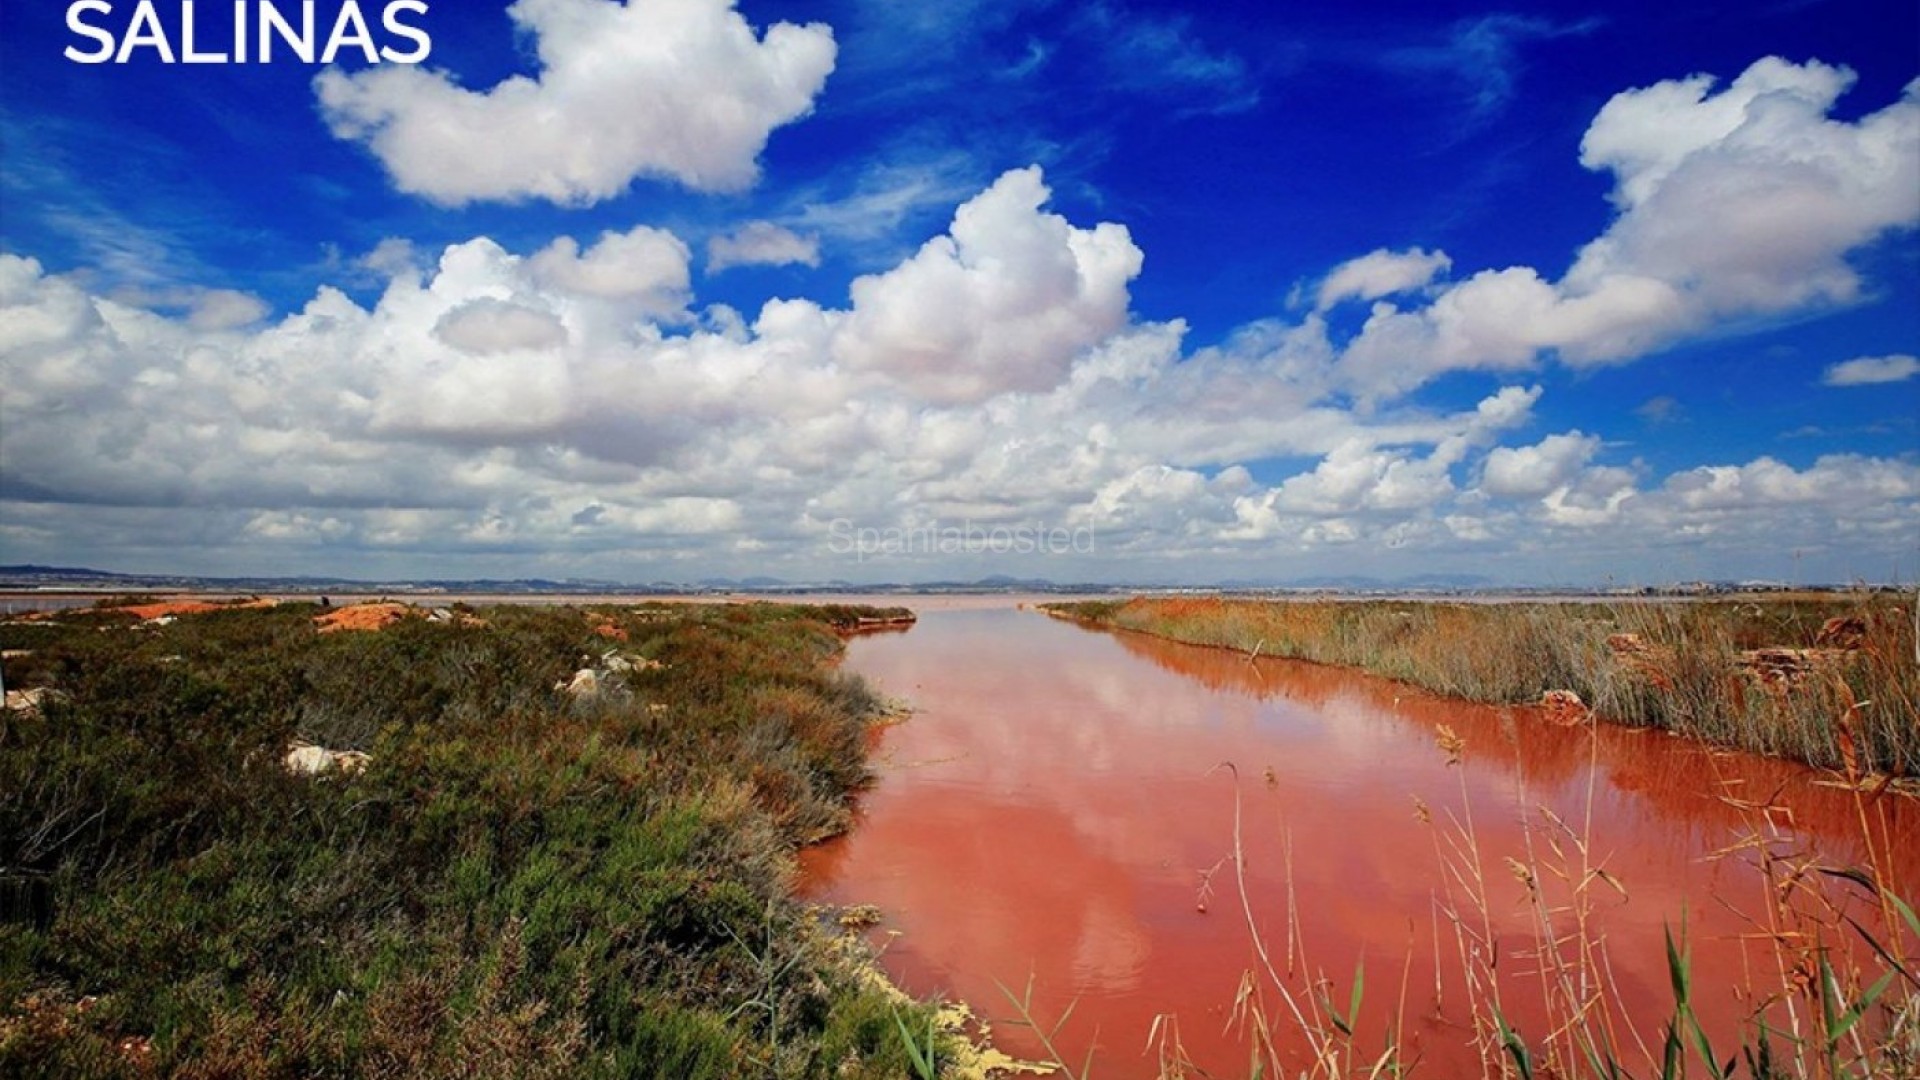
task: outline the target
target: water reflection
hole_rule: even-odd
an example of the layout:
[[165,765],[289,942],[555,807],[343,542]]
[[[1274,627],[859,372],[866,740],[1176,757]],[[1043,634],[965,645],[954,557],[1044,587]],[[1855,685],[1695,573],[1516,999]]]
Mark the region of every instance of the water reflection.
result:
[[[1591,860],[1626,888],[1597,898],[1622,995],[1649,1033],[1667,1006],[1662,931],[1687,908],[1703,986],[1725,985],[1772,953],[1738,937],[1749,928],[1727,906],[1757,910],[1761,883],[1741,859],[1706,857],[1768,824],[1720,796],[1790,805],[1777,847],[1816,844],[1830,863],[1860,859],[1854,800],[1790,765],[1705,750],[1666,736],[1614,728],[1555,728],[1527,710],[1467,706],[1350,671],[1093,632],[1015,611],[934,611],[909,634],[855,640],[845,663],[920,711],[881,737],[879,784],[865,798],[853,833],[807,854],[807,888],[832,902],[877,904],[887,912],[885,964],[911,992],[957,994],[994,1016],[1009,1013],[997,983],[1018,989],[1032,976],[1039,1013],[1050,1018],[1077,1001],[1064,1038],[1071,1056],[1098,1045],[1101,1076],[1153,1075],[1142,1049],[1157,1014],[1178,1013],[1185,1045],[1203,1065],[1231,1074],[1245,1068],[1246,1047],[1227,1022],[1241,974],[1256,961],[1229,859],[1239,798],[1254,920],[1280,962],[1346,982],[1364,956],[1377,1034],[1405,984],[1407,1038],[1432,1076],[1470,1069],[1456,939],[1436,909],[1461,891],[1441,874],[1441,853],[1468,820],[1485,856],[1489,905],[1513,987],[1537,986],[1523,881],[1509,873],[1504,856],[1552,863],[1540,806],[1592,837]],[[1920,839],[1911,805],[1876,807],[1897,848],[1901,881],[1915,882]],[[1708,1023],[1732,1023],[1745,1006],[1728,994],[1702,1005]],[[1457,766],[1435,740],[1442,724],[1466,743]],[[1037,1047],[1003,1024],[1002,1042],[1031,1054]],[[1514,1002],[1520,1024],[1538,1019]]]

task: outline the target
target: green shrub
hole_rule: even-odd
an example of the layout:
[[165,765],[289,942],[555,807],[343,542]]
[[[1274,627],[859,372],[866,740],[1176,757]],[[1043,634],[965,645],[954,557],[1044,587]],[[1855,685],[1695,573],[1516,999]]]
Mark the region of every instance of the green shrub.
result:
[[[0,634],[33,655],[8,662],[9,684],[52,686],[64,696],[0,722],[0,876],[37,882],[50,910],[0,918],[0,1074],[106,1076],[152,1070],[184,1076],[453,1075],[484,1059],[489,1076],[895,1076],[902,1062],[880,1023],[886,1000],[845,974],[787,891],[794,846],[845,826],[847,800],[866,779],[862,734],[879,701],[860,681],[830,670],[841,644],[831,631],[872,612],[789,607],[495,608],[476,613],[486,625],[403,620],[379,632],[316,633],[311,604],[184,616],[170,625],[137,627],[115,611],[81,611]],[[371,755],[361,772],[292,776],[281,761],[294,739]],[[577,701],[556,687],[611,652],[644,659],[594,701]]]

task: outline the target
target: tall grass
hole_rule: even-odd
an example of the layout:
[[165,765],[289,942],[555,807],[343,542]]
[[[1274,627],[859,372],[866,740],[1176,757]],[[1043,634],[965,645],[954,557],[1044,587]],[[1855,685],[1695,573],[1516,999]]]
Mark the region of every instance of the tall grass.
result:
[[[1712,898],[1743,916],[1761,962],[1704,986],[1696,985],[1685,909],[1667,913],[1665,965],[1672,1010],[1652,1031],[1628,1012],[1605,930],[1604,907],[1628,903],[1631,884],[1608,874],[1596,852],[1591,789],[1585,816],[1573,821],[1536,806],[1520,853],[1486,852],[1474,834],[1470,803],[1460,814],[1432,820],[1443,883],[1436,904],[1452,934],[1468,991],[1465,1008],[1485,1075],[1578,1077],[1605,1080],[1626,1076],[1747,1078],[1911,1076],[1917,1064],[1914,1025],[1920,1016],[1920,925],[1900,894],[1888,844],[1885,793],[1870,795],[1856,783],[1853,792],[1865,864],[1840,868],[1820,862],[1810,851],[1785,848],[1774,820],[1790,816],[1788,808],[1724,799],[1745,817],[1744,836],[1714,856],[1749,863],[1751,891]],[[1498,880],[1519,884],[1531,942],[1503,964],[1490,917]],[[1706,994],[1744,1002],[1744,1019],[1734,1027],[1710,1031],[1696,1010]],[[1524,1031],[1511,1018],[1521,1002],[1545,1017]],[[1442,745],[1457,756],[1469,748],[1441,731]]]
[[1920,766],[1920,669],[1916,655],[1912,608],[1898,597],[1864,595],[1823,598],[1605,603],[1470,603],[1189,598],[1049,605],[1049,611],[1090,623],[1239,651],[1357,667],[1451,696],[1489,703],[1535,703],[1549,690],[1570,690],[1599,715],[1612,722],[1667,729],[1722,745],[1832,768],[1851,765],[1866,773],[1911,777]]
[[[910,1062],[894,1034],[898,1009],[920,1024],[925,1011],[879,993],[789,894],[795,846],[845,827],[848,797],[866,781],[863,734],[876,709],[872,692],[831,666],[841,647],[829,624],[851,626],[876,612],[738,607],[492,609],[457,624],[407,618],[379,632],[317,634],[310,605],[192,615],[161,627],[102,610],[0,628],[0,644],[32,653],[8,659],[7,685],[57,689],[35,709],[0,712],[0,906],[0,1076],[420,1076],[901,1077]],[[362,772],[292,775],[281,761],[294,739],[371,756]],[[606,665],[610,648],[629,659],[589,698],[560,690],[580,665]]]

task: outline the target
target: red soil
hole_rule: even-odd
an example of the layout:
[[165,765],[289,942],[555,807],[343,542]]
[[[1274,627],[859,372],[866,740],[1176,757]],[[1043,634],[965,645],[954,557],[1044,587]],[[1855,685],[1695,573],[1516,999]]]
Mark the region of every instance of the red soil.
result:
[[183,601],[160,602],[116,608],[111,610],[129,613],[144,621],[163,617],[199,614],[213,611],[267,608],[276,606],[277,601],[270,599],[258,599],[250,601],[230,602]]
[[413,609],[404,604],[392,602],[378,602],[352,605],[340,608],[314,618],[320,633],[346,631],[377,631],[413,613]]

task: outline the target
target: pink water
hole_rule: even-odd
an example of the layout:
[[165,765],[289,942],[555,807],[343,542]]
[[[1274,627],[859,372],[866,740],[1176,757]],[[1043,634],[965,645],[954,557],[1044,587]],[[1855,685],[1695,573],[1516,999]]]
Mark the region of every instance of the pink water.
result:
[[[1440,910],[1447,902],[1482,918],[1441,866],[1469,820],[1480,855],[1505,1014],[1536,1039],[1546,1022],[1528,891],[1506,858],[1531,866],[1552,897],[1565,898],[1550,869],[1580,861],[1553,856],[1543,807],[1566,820],[1625,895],[1595,878],[1588,895],[1617,990],[1615,1038],[1632,1066],[1672,1009],[1662,934],[1686,910],[1700,1015],[1728,1048],[1755,987],[1778,985],[1776,949],[1752,936],[1767,907],[1753,854],[1713,855],[1762,831],[1775,851],[1814,851],[1832,865],[1865,863],[1860,801],[1802,768],[1614,727],[1555,727],[1530,710],[1467,706],[1354,672],[1090,631],[1024,610],[929,610],[912,631],[854,640],[845,665],[918,710],[877,739],[878,784],[864,797],[852,832],[805,855],[803,889],[822,901],[880,906],[882,964],[910,993],[958,996],[995,1021],[996,1042],[1014,1053],[1039,1053],[1000,988],[1032,988],[1034,1010],[1050,1024],[1072,1005],[1059,1047],[1076,1065],[1091,1048],[1101,1078],[1153,1077],[1155,1018],[1171,1015],[1191,1059],[1222,1076],[1247,1073],[1248,1033],[1232,1019],[1243,974],[1260,966],[1232,863],[1236,798],[1240,802],[1249,907],[1277,971],[1330,979],[1332,1001],[1344,1012],[1358,963],[1367,970],[1358,1044],[1377,1053],[1390,1023],[1421,1076],[1478,1074],[1459,935]],[[1905,894],[1920,880],[1920,815],[1911,801],[1886,796],[1864,811]],[[1466,743],[1459,765],[1436,742],[1442,724]],[[1305,1063],[1304,1037],[1282,1025],[1290,1062]],[[1772,813],[1737,808],[1728,799],[1775,804]],[[1271,1016],[1285,1015],[1269,985],[1262,1000]]]

